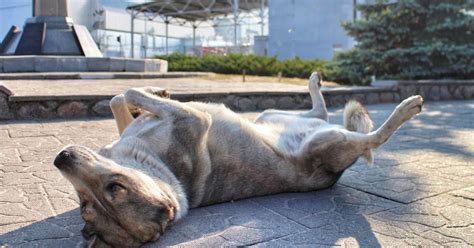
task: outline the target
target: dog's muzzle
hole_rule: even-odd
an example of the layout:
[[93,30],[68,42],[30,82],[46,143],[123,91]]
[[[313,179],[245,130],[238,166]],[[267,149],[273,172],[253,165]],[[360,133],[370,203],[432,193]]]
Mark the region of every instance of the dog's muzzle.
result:
[[64,150],[62,150],[56,157],[53,162],[55,166],[59,169],[69,166],[71,166],[74,158],[73,154],[71,152]]

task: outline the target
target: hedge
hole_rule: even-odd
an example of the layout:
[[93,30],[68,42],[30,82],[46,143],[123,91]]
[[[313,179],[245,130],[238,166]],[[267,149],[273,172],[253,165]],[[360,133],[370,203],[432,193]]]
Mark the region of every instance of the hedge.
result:
[[324,77],[327,61],[320,60],[303,60],[297,57],[296,58],[279,61],[276,57],[270,57],[255,55],[243,55],[239,54],[221,55],[209,55],[201,57],[186,55],[178,53],[174,53],[166,56],[156,56],[156,58],[163,59],[168,61],[169,71],[201,71],[228,74],[241,74],[244,69],[248,75],[270,76],[274,76],[281,72],[283,77],[289,77],[308,78],[313,71],[319,71]]

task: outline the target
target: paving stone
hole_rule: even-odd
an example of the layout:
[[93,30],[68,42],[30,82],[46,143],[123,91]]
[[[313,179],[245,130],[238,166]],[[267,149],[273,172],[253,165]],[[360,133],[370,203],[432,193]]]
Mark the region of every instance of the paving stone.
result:
[[[168,230],[158,243],[145,246],[150,247],[180,246],[185,247],[221,247],[250,246],[275,247],[414,247],[474,247],[474,169],[473,162],[474,140],[472,136],[474,113],[474,101],[426,102],[423,112],[401,128],[389,142],[375,151],[375,163],[371,168],[361,160],[343,174],[339,182],[330,189],[315,192],[282,194],[244,200],[194,209],[182,220]],[[83,119],[74,121],[13,121],[0,123],[0,245],[7,244],[13,247],[70,247],[87,245],[79,233],[84,223],[80,216],[77,197],[70,183],[62,177],[51,163],[55,155],[63,146],[74,143],[96,149],[118,138],[114,120]],[[376,126],[381,125],[394,108],[394,103],[367,106]],[[332,123],[342,123],[342,109],[330,109],[330,119]],[[258,113],[244,113],[245,118],[253,119]]]
[[390,222],[393,225],[429,240],[438,245],[461,247],[471,247],[474,243],[474,236],[472,227],[474,223],[474,187],[469,187],[464,189],[440,195],[430,198],[408,205],[402,205],[396,208],[374,214],[372,218],[386,222]]
[[[24,245],[25,247],[32,246],[31,242],[40,244],[45,242],[51,244],[66,244],[75,240],[68,241],[67,238],[70,238],[71,234],[67,230],[47,221],[40,221],[42,222],[37,222],[21,229],[21,231],[13,231],[13,233],[8,233],[2,236],[1,242],[3,242],[6,244],[13,244]],[[59,243],[58,241],[50,243],[50,241],[59,240]],[[48,247],[55,247],[53,246],[45,246]],[[64,239],[63,241],[58,239]]]
[[13,162],[21,162],[21,159],[18,153],[18,150],[14,148],[6,148],[0,150],[0,163]]
[[382,200],[378,197],[367,194],[361,192],[347,187],[336,185],[333,188],[321,191],[306,193],[283,194],[254,199],[256,202],[309,228],[317,228],[332,225],[338,220],[342,221],[350,216],[357,218],[360,216],[399,206],[396,202],[386,200]]

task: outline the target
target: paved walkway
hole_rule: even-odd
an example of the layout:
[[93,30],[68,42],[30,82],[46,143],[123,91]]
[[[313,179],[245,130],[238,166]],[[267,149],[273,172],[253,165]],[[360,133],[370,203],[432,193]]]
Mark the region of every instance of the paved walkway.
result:
[[[128,89],[134,87],[152,86],[165,88],[172,93],[182,93],[189,94],[204,93],[208,94],[219,93],[235,93],[266,92],[299,93],[308,91],[307,85],[302,85],[272,82],[230,82],[206,80],[198,77],[192,78],[183,78],[131,79],[85,79],[77,80],[73,79],[51,80],[0,80],[0,86],[4,86],[16,95],[20,97],[31,96],[37,97],[46,96],[61,96],[82,95],[86,96],[103,95],[115,95],[123,93]],[[353,89],[368,89],[374,87],[354,86],[345,86],[329,87],[323,86],[323,91],[335,91]]]
[[[474,101],[428,102],[421,114],[401,128],[395,136],[382,148],[375,151],[375,165],[371,168],[359,162],[348,170],[333,188],[317,192],[305,193],[283,194],[250,199],[195,209],[183,220],[169,230],[158,244],[167,245],[217,247],[222,246],[253,245],[265,247],[305,246],[310,247],[340,246],[347,247],[399,247],[412,246],[435,247],[439,246],[474,247]],[[30,122],[0,122],[0,244],[8,244],[14,247],[72,247],[84,244],[80,234],[83,222],[79,215],[77,199],[71,185],[63,178],[51,163],[55,153],[64,145],[73,143],[95,148],[118,138],[112,119],[88,119],[77,121]],[[377,126],[388,116],[395,104],[368,106]],[[332,109],[331,122],[341,123],[341,109]],[[256,113],[246,113],[246,117],[253,117]]]
[[54,95],[58,96],[69,95],[116,95],[124,92],[131,87],[153,86],[165,88],[172,93],[210,93],[233,92],[265,92],[269,91],[286,92],[307,92],[307,85],[297,85],[278,83],[254,83],[256,82],[241,83],[219,82],[197,78],[169,78],[167,79],[94,79],[70,80],[4,80],[0,81],[0,85],[3,85],[10,90],[15,93],[15,96],[49,96]]

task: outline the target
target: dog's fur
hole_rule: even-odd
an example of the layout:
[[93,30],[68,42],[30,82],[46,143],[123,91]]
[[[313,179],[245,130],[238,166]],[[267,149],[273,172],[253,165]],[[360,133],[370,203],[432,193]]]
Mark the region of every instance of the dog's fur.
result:
[[[168,99],[168,95],[164,90],[155,88],[140,88],[128,90],[125,94],[114,97],[111,102],[111,107],[116,120],[121,139],[102,148],[98,154],[87,148],[79,146],[68,146],[59,153],[54,163],[73,185],[78,193],[81,204],[81,214],[86,223],[82,234],[89,240],[91,245],[136,246],[158,239],[169,225],[186,215],[189,208],[250,197],[285,192],[303,192],[326,188],[334,184],[346,169],[361,156],[372,162],[372,149],[381,145],[406,121],[421,111],[422,99],[419,95],[404,100],[381,127],[371,133],[372,122],[365,108],[357,102],[348,102],[344,114],[345,128],[327,123],[328,115],[320,89],[320,76],[315,72],[310,78],[309,87],[313,107],[309,112],[298,113],[272,110],[264,112],[253,122],[242,118],[222,105],[193,102],[183,103]],[[130,108],[141,110],[142,114],[134,120]]]

